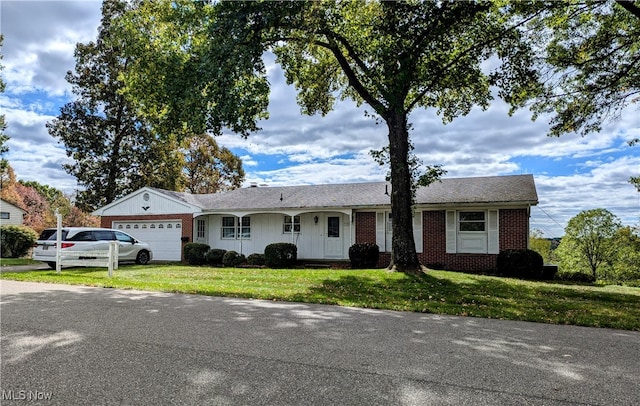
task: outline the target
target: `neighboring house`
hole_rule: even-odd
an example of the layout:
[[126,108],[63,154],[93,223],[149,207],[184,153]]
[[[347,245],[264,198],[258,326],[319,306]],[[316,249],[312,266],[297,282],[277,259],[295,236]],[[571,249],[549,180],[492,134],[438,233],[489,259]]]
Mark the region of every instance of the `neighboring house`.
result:
[[[348,260],[348,249],[352,244],[360,242],[376,242],[381,252],[380,266],[388,265],[390,259],[392,214],[390,210],[391,186],[386,182],[278,187],[249,187],[216,194],[197,195],[151,188],[142,188],[94,212],[101,217],[101,226],[121,229],[152,246],[154,259],[181,260],[181,247],[186,241],[206,243],[212,247],[233,250],[244,254],[263,253],[266,245],[276,242],[291,242],[297,245],[299,259],[314,260]],[[417,190],[413,227],[417,252],[422,263],[428,266],[458,270],[481,271],[495,268],[497,254],[504,249],[528,248],[530,207],[539,203],[532,175],[516,175],[510,176],[445,179]]]
[[23,225],[24,217],[27,213],[26,211],[15,205],[0,198],[0,225]]

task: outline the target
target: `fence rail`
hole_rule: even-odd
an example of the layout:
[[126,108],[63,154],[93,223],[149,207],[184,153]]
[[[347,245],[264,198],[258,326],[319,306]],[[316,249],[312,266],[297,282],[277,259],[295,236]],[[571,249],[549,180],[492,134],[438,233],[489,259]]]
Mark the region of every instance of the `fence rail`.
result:
[[118,269],[118,264],[119,246],[117,241],[110,241],[108,250],[74,251],[65,250],[63,251],[59,248],[57,248],[56,259],[57,257],[56,266],[58,273],[62,266],[85,266],[104,267],[108,268],[108,274],[111,278],[114,269]]

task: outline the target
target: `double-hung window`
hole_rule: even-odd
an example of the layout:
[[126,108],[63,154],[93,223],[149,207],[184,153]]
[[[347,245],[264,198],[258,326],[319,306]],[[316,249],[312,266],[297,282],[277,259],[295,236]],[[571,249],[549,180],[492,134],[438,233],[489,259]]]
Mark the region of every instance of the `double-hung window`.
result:
[[284,215],[283,226],[283,233],[285,234],[289,234],[293,231],[295,233],[299,233],[300,231],[300,216],[294,216]]
[[446,253],[491,254],[497,254],[499,250],[498,221],[498,210],[467,210],[453,211],[446,212]]
[[249,215],[241,218],[233,216],[223,216],[222,219],[221,235],[222,239],[247,239],[251,238],[251,224]]

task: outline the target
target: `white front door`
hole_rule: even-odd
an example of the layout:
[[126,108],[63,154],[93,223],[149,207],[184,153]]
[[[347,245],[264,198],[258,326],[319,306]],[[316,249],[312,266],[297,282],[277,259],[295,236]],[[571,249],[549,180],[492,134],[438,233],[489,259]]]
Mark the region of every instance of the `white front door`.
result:
[[343,258],[343,240],[341,218],[339,215],[326,215],[325,234],[325,258]]

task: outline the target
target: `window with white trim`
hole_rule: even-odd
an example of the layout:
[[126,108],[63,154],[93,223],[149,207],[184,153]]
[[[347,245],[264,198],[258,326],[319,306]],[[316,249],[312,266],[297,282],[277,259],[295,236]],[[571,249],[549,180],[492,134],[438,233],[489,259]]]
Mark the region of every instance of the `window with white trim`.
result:
[[458,217],[459,221],[458,222],[460,232],[484,232],[486,228],[485,225],[485,211],[466,211],[464,212],[460,211]]
[[283,233],[288,233],[289,235],[292,231],[295,233],[299,233],[301,228],[300,227],[300,216],[294,216],[284,215],[283,226]]
[[480,254],[497,254],[499,251],[499,243],[498,210],[467,210],[455,211],[451,210],[446,212],[446,253]]
[[222,216],[221,239],[251,239],[251,225],[250,216],[246,216],[241,219],[237,217],[233,216]]
[[243,239],[250,239],[251,237],[251,230],[250,217],[248,216],[244,216],[246,217],[242,217],[241,222],[239,218],[237,222],[241,223],[241,227],[240,236]]
[[205,238],[205,231],[206,223],[204,219],[198,219],[196,222],[196,226],[197,238]]
[[235,239],[236,233],[236,217],[222,217],[222,239]]

